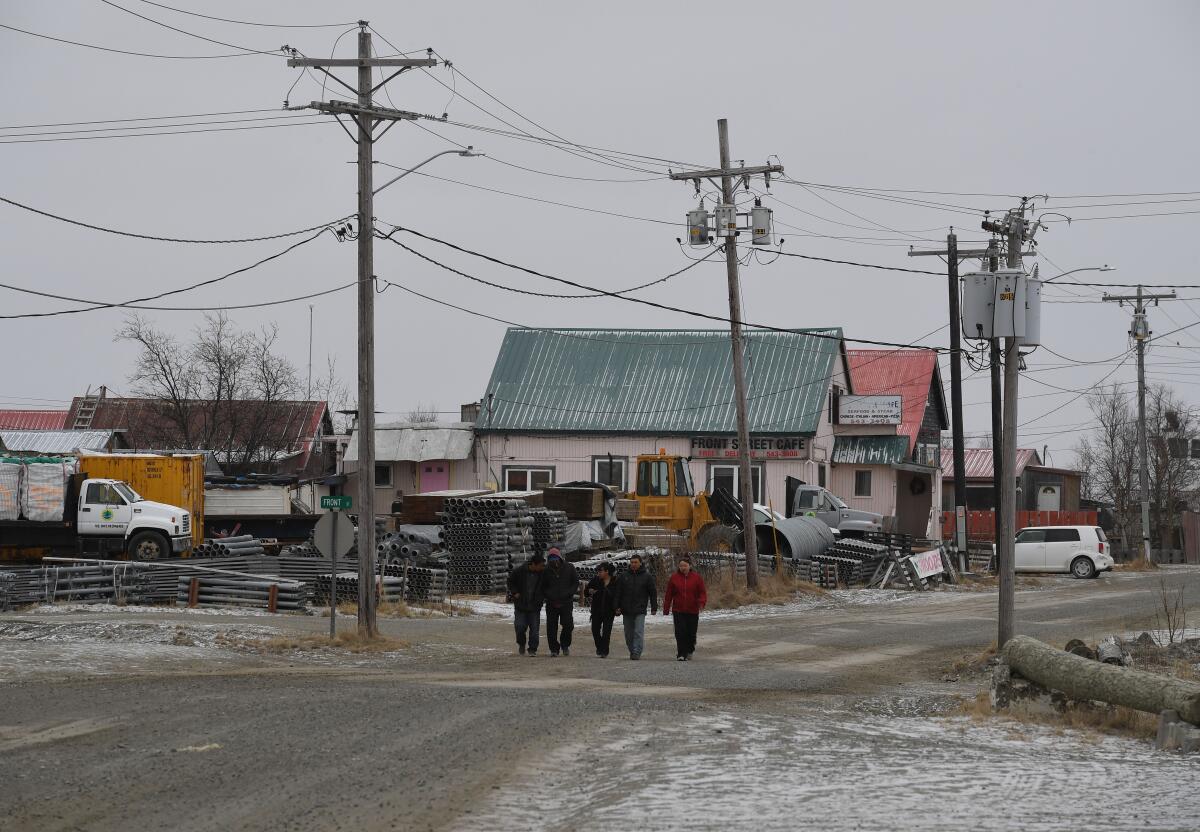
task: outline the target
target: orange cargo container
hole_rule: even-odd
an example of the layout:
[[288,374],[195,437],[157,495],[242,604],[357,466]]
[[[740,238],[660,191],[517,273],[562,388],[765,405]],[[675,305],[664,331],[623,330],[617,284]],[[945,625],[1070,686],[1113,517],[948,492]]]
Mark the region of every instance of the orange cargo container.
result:
[[126,482],[145,499],[177,506],[190,512],[192,525],[191,534],[194,546],[202,543],[204,536],[204,459],[203,455],[104,454],[85,454],[79,456],[79,470],[89,477],[114,479]]

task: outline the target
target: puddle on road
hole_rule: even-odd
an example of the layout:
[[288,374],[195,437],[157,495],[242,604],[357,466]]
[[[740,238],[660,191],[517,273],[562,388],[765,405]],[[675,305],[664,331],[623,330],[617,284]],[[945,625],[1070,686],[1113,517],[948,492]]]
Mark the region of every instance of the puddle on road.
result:
[[742,718],[732,715],[692,715],[673,725],[652,726],[619,717],[594,740],[551,753],[533,770],[522,769],[521,779],[492,792],[492,801],[459,819],[454,830],[572,830],[585,828],[665,830],[900,830],[1057,830],[1082,827],[1094,832],[1131,829],[1194,830],[1200,827],[1200,800],[1192,786],[1200,775],[1200,760],[1155,752],[1146,743],[1113,737],[1095,737],[1022,726],[978,725],[967,720],[814,711],[801,718]]

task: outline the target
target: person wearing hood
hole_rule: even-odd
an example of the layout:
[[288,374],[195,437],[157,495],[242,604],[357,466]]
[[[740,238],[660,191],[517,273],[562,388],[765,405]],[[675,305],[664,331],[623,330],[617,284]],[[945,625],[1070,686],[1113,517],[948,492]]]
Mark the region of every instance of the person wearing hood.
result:
[[519,655],[536,656],[539,640],[541,609],[545,600],[544,589],[545,558],[538,552],[526,563],[515,568],[508,577],[508,589],[514,608],[514,624]]
[[655,580],[644,567],[641,557],[635,553],[630,560],[628,572],[624,573],[618,582],[616,615],[622,615],[624,634],[631,660],[640,660],[644,647],[644,631],[647,605],[651,610],[651,614],[658,614],[657,590]]
[[591,628],[598,658],[605,658],[609,655],[610,642],[616,611],[618,581],[614,575],[614,568],[611,563],[603,562],[596,569],[596,575],[589,582],[585,590],[585,596],[590,607]]
[[552,547],[548,550],[548,555],[543,587],[546,603],[547,637],[552,658],[560,655],[569,656],[574,625],[573,616],[574,601],[579,588],[579,581],[575,567],[563,558],[559,549]]
[[677,568],[668,581],[664,596],[663,605],[664,615],[673,614],[674,629],[677,646],[677,661],[688,661],[695,651],[699,615],[706,605],[707,601],[706,585],[701,575],[693,569],[690,557],[685,554],[679,560]]

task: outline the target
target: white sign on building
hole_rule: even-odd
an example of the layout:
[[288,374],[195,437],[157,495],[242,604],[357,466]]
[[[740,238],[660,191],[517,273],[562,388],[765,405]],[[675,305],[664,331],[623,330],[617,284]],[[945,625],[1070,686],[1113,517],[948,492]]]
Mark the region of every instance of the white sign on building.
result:
[[899,425],[902,419],[902,397],[898,395],[842,395],[839,399],[838,421],[842,424],[881,425]]

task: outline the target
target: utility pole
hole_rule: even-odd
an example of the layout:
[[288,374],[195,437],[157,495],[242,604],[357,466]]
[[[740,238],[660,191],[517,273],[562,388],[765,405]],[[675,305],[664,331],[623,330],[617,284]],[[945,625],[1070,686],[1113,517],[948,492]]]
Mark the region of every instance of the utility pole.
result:
[[1151,334],[1145,312],[1145,301],[1153,301],[1156,306],[1161,299],[1172,299],[1176,297],[1175,291],[1165,294],[1145,294],[1142,285],[1138,285],[1136,295],[1103,295],[1103,301],[1116,302],[1122,307],[1127,300],[1134,305],[1134,314],[1129,333],[1136,343],[1137,357],[1138,404],[1138,438],[1140,461],[1139,467],[1141,516],[1142,555],[1148,562],[1154,563],[1150,530],[1148,438],[1145,410],[1145,344]]
[[[290,58],[288,67],[314,67],[357,95],[357,103],[339,101],[313,102],[307,107],[339,117],[346,116],[358,125],[356,141],[358,150],[358,355],[358,550],[358,630],[361,635],[372,638],[377,635],[375,555],[375,530],[374,341],[374,298],[373,249],[374,233],[372,172],[374,143],[398,121],[422,118],[418,113],[373,106],[373,93],[398,75],[413,68],[436,66],[436,59],[372,58],[371,35],[367,21],[359,21],[358,59],[338,59]],[[350,85],[328,70],[337,67],[357,67],[357,87]],[[375,67],[395,67],[396,71],[373,88],[371,80]],[[375,128],[384,121],[391,123],[375,136]]]
[[[1005,477],[1002,490],[999,522],[1001,543],[998,553],[999,585],[999,605],[997,647],[1002,648],[1014,635],[1015,602],[1016,464],[1018,388],[1020,363],[1020,339],[1015,335],[1004,338],[1004,396],[1002,420]],[[1008,243],[1007,266],[1011,269],[1022,269],[1022,246],[1025,230],[1023,204],[1020,213],[1009,212],[1005,231]]]
[[751,589],[758,585],[757,545],[754,525],[752,472],[742,331],[742,319],[737,248],[738,226],[733,184],[736,177],[747,182],[750,175],[765,174],[768,184],[770,173],[783,173],[781,164],[731,168],[727,119],[718,119],[719,169],[670,174],[670,179],[696,181],[703,179],[713,180],[719,177],[722,201],[716,212],[716,236],[723,238],[726,257],[733,376],[737,424],[740,498],[742,513],[747,584]]

